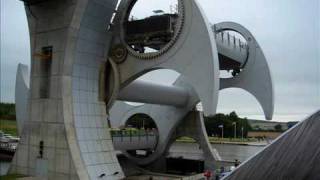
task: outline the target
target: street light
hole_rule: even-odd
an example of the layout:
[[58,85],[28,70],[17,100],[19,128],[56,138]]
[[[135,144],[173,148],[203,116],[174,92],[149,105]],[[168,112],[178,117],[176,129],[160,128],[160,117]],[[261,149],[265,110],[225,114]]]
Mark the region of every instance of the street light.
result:
[[224,134],[224,128],[223,130],[224,126],[222,125],[217,126],[222,129],[222,136],[221,136],[223,140]]
[[234,139],[236,139],[236,122],[231,123],[234,125]]
[[242,140],[243,142],[244,131],[244,127],[242,125],[241,130],[241,134]]

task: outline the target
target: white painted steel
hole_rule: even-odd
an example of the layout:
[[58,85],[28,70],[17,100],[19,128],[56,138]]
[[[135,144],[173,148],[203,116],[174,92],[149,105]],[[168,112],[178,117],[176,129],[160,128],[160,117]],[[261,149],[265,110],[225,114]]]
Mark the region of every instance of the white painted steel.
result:
[[[231,59],[241,64],[241,65],[245,65],[246,62],[248,57],[249,56],[246,42],[243,42],[239,39],[227,34],[228,33],[221,33],[223,32],[218,33],[214,30],[218,53]],[[223,61],[220,61],[220,63],[223,63]]]
[[29,71],[28,66],[23,64],[19,64],[17,70],[16,78],[15,93],[15,104],[16,116],[18,131],[18,135],[22,135],[23,124],[27,121],[29,116],[28,105],[29,94],[30,80],[30,75]]
[[[145,73],[157,69],[169,69],[174,70],[181,74],[185,79],[194,89],[196,93],[190,95],[199,97],[203,105],[204,113],[207,116],[211,116],[215,115],[216,108],[218,100],[219,82],[219,69],[218,54],[214,34],[208,21],[197,1],[179,1],[181,7],[183,5],[184,16],[183,17],[183,26],[179,35],[170,49],[158,56],[147,60],[134,56],[129,53],[125,61],[117,66],[117,69],[120,75],[120,81],[121,87],[124,87]],[[123,25],[128,3],[132,2],[132,0],[122,1],[119,6],[117,16],[115,17],[114,28],[114,36],[113,43],[114,45],[121,44],[126,47],[127,46],[123,38]]]
[[274,96],[273,83],[269,66],[261,48],[256,40],[249,30],[237,23],[231,22],[223,22],[214,25],[213,30],[218,31],[232,30],[239,33],[246,39],[248,46],[248,50],[249,56],[246,64],[244,68],[238,76],[231,78],[220,79],[221,86],[220,89],[231,88],[240,88],[245,90],[252,94],[258,101],[261,105],[265,115],[266,119],[271,120],[273,115],[274,109]]
[[181,87],[173,86],[174,85],[168,86],[147,82],[140,80],[136,80],[120,91],[118,98],[118,100],[133,102],[138,102],[143,103],[152,104],[171,105],[181,107],[185,106],[188,102],[189,95],[187,90]]
[[[122,0],[117,11],[115,10],[117,1],[74,0],[69,3],[48,1],[42,1],[40,6],[34,4],[27,8],[30,31],[32,42],[32,54],[40,53],[43,47],[53,46],[52,63],[48,79],[50,85],[48,97],[44,98],[39,95],[40,73],[39,60],[32,59],[32,70],[29,108],[28,105],[28,86],[27,71],[25,66],[19,66],[16,89],[17,117],[19,122],[23,122],[29,117],[26,127],[23,131],[22,139],[14,159],[11,172],[24,174],[25,171],[31,172],[34,168],[32,163],[38,155],[34,148],[38,146],[41,139],[45,140],[45,155],[49,160],[49,152],[62,152],[49,161],[48,169],[54,167],[47,176],[54,177],[71,177],[77,179],[97,179],[101,174],[106,174],[109,179],[120,179],[125,176],[116,157],[109,131],[110,127],[107,122],[109,112],[112,127],[123,125],[133,114],[144,113],[153,118],[157,125],[159,133],[157,145],[153,154],[144,159],[134,159],[137,163],[146,165],[154,162],[165,153],[177,127],[186,116],[200,101],[203,106],[205,116],[215,116],[218,99],[219,89],[234,87],[245,89],[256,97],[262,106],[267,119],[272,118],[273,110],[273,89],[270,71],[262,51],[251,33],[239,24],[228,22],[216,24],[213,31],[203,11],[196,0],[185,1],[179,0],[179,10],[183,12],[181,22],[181,28],[169,48],[159,54],[144,58],[129,53],[124,62],[117,64],[110,59],[114,76],[113,82],[106,82],[105,86],[114,85],[110,102],[102,102],[99,98],[100,68],[105,65],[108,58],[109,50],[115,45],[122,45],[126,47],[123,37],[123,24],[128,4],[135,0]],[[171,86],[164,86],[133,81],[140,76],[155,69],[171,69],[181,74],[177,81]],[[219,66],[218,53],[240,63],[244,68],[238,76],[228,79],[219,79]],[[223,38],[215,37],[215,33],[225,30],[233,30],[238,32],[246,39],[248,46],[242,48],[240,44],[225,42]],[[116,99],[149,103],[138,107],[132,107]],[[112,33],[105,29],[116,12]],[[30,107],[30,115],[27,114]],[[115,101],[114,107],[110,108]]]

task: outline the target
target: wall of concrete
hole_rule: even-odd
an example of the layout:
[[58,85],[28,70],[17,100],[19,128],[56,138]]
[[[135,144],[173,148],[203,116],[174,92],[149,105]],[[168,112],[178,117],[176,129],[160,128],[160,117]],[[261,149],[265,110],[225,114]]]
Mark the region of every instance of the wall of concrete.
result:
[[105,102],[101,102],[98,98],[99,90],[99,71],[101,67],[105,65],[107,58],[111,36],[107,31],[108,26],[117,3],[117,1],[111,0],[92,0],[87,2],[86,7],[82,9],[84,12],[76,17],[82,16],[81,21],[76,27],[77,33],[75,38],[71,40],[70,47],[70,56],[74,61],[67,62],[72,64],[72,72],[69,77],[65,79],[64,83],[69,84],[70,80],[72,81],[72,99],[65,101],[64,107],[73,107],[72,112],[76,134],[75,140],[69,141],[72,143],[77,143],[78,147],[75,144],[75,150],[79,147],[84,168],[88,171],[90,179],[96,179],[104,173],[106,178],[118,179],[124,176],[116,156],[113,146],[108,126]]
[[[72,14],[76,7],[76,1],[62,1],[60,0],[53,3],[49,1],[41,4],[27,7],[26,8],[28,18],[31,41],[32,60],[31,63],[31,90],[29,96],[28,106],[29,118],[25,123],[18,148],[13,160],[10,170],[11,173],[16,173],[37,176],[47,177],[50,179],[79,179],[68,147],[66,135],[66,130],[64,123],[62,101],[61,79],[63,72],[63,66],[67,33],[72,19]],[[41,69],[42,64],[47,59],[36,55],[42,53],[42,47],[53,46],[51,66],[45,75]],[[48,83],[46,87],[47,93],[47,98],[41,97],[40,89],[40,85],[45,77]],[[43,158],[40,157],[40,141],[43,141]]]
[[[49,0],[26,6],[30,31],[32,52],[31,85],[30,95],[28,103],[29,119],[24,126],[17,152],[9,172],[41,177],[45,179],[119,179],[124,176],[115,154],[106,118],[105,103],[98,100],[98,83],[100,66],[105,63],[109,48],[108,44],[110,37],[107,31],[108,26],[116,5],[117,1],[111,0]],[[52,57],[47,57],[42,55],[43,47],[52,46]],[[43,142],[43,156],[40,155],[41,141]]]

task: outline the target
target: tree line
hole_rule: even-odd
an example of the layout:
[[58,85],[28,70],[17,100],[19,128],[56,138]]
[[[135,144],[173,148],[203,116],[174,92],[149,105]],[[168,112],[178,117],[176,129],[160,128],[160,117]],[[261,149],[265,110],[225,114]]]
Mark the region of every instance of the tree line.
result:
[[229,114],[220,114],[222,113],[217,114],[213,117],[205,117],[205,124],[208,135],[211,136],[221,137],[222,135],[222,128],[223,130],[223,137],[228,138],[233,138],[235,129],[236,127],[236,134],[237,138],[241,138],[243,132],[243,137],[246,138],[249,130],[250,132],[252,129],[251,125],[249,123],[247,118],[241,118],[235,113],[237,112],[232,112]]
[[[214,136],[221,137],[222,135],[222,127],[223,125],[224,137],[227,138],[233,138],[234,136],[234,130],[236,126],[236,134],[238,138],[242,137],[242,133],[243,133],[243,137],[246,138],[248,133],[248,131],[252,131],[252,127],[249,123],[247,118],[241,118],[234,112],[229,113],[231,114],[218,114],[211,118],[205,117],[204,121],[205,121],[206,130],[209,136]],[[143,114],[136,114],[129,118],[125,126],[127,127],[131,127],[140,129],[144,128],[145,129],[150,129],[157,128],[156,125],[152,119],[152,118],[147,115]]]
[[[236,134],[238,138],[242,137],[242,132],[245,139],[249,131],[263,131],[260,129],[256,129],[252,127],[249,123],[247,118],[240,118],[234,111],[229,114],[220,114],[222,113],[217,114],[213,117],[205,117],[205,124],[208,135],[211,136],[222,137],[222,126],[223,128],[223,136],[226,138],[234,138],[234,130],[236,126]],[[157,128],[153,120],[148,115],[142,114],[137,114],[130,118],[127,122],[126,126],[133,127],[140,129],[141,128],[145,128],[150,129]],[[0,103],[0,119],[7,120],[16,120],[15,104],[11,103]],[[282,131],[281,125],[275,125],[275,131]]]
[[14,120],[16,119],[15,104],[11,103],[0,103],[0,119],[7,120]]

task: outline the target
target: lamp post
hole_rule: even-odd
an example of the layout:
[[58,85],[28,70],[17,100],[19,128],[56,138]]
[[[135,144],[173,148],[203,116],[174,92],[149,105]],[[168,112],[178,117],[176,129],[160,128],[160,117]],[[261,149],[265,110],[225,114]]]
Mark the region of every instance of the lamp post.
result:
[[242,125],[241,130],[241,136],[243,142],[244,131],[244,127]]
[[236,139],[236,122],[233,122],[234,128],[234,139]]
[[221,128],[222,132],[221,130],[222,137],[221,135],[223,141],[224,136],[224,129],[223,125],[220,125],[217,127]]

